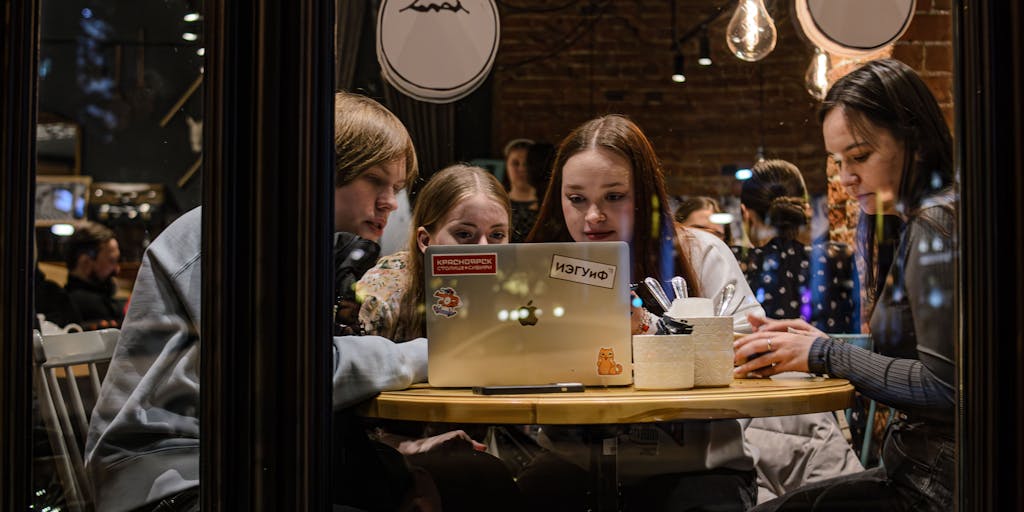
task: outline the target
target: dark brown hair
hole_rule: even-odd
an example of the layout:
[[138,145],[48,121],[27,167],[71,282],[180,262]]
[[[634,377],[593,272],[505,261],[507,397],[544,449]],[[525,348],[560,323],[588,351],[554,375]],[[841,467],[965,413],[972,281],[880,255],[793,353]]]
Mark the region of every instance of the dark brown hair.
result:
[[682,223],[694,212],[703,210],[710,209],[715,213],[721,213],[721,207],[716,199],[706,196],[692,196],[680,202],[675,211],[674,216],[676,221]]
[[[823,123],[826,116],[839,107],[853,135],[872,145],[876,128],[888,130],[896,141],[904,146],[904,159],[897,199],[897,209],[905,219],[916,217],[925,198],[946,193],[951,189],[953,182],[952,151],[952,137],[936,99],[923,81],[912,68],[895,59],[882,59],[869,62],[838,80],[830,89],[819,111],[819,121]],[[886,224],[869,215],[861,215],[858,223],[857,256],[863,258],[865,271],[864,282],[871,302],[882,289],[887,268],[878,264],[884,259],[875,254],[881,247],[894,245],[875,226]]]
[[619,154],[630,163],[633,179],[634,208],[634,238],[631,242],[633,265],[631,279],[636,282],[648,276],[665,282],[672,272],[685,278],[693,295],[700,295],[699,281],[689,261],[689,252],[685,250],[676,234],[669,208],[663,171],[650,142],[635,123],[622,115],[608,115],[591,120],[573,130],[560,144],[554,162],[552,176],[539,211],[538,219],[527,240],[531,242],[573,241],[566,225],[561,203],[563,171],[566,162],[575,155],[590,149],[603,148]]
[[96,258],[102,245],[115,238],[115,233],[105,225],[90,221],[83,221],[75,225],[75,231],[69,238],[67,245],[67,251],[65,255],[65,262],[69,272],[76,268],[79,257],[83,254],[87,255],[91,258]]
[[805,183],[798,168],[792,163],[782,160],[762,160],[752,167],[752,177],[743,181],[740,198],[742,203],[748,210],[757,214],[765,224],[775,229],[780,237],[787,239],[795,238],[799,229],[809,223],[808,210],[809,203]]

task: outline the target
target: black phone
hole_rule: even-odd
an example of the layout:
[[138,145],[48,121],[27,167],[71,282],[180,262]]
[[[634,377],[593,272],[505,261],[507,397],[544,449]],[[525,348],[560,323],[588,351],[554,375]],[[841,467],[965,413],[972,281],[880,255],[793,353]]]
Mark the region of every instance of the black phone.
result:
[[586,388],[580,383],[554,383],[545,385],[519,385],[497,386],[477,386],[472,388],[474,394],[485,395],[516,394],[549,393],[558,393],[583,392]]

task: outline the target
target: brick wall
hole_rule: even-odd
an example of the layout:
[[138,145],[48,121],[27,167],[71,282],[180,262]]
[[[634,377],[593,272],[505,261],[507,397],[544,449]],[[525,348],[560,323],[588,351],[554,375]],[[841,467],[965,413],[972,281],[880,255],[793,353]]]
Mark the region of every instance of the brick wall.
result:
[[[508,139],[524,136],[557,143],[574,127],[591,118],[606,113],[623,113],[633,118],[650,137],[666,170],[671,194],[729,194],[733,179],[720,173],[723,165],[751,166],[763,134],[765,157],[788,159],[801,167],[812,193],[826,192],[826,161],[814,101],[805,90],[803,77],[814,50],[797,33],[790,1],[768,1],[779,33],[776,51],[758,63],[747,63],[730,55],[723,36],[732,12],[725,13],[709,27],[713,67],[697,66],[698,39],[691,39],[683,48],[686,59],[687,83],[678,85],[670,80],[673,58],[670,1],[656,0],[578,2],[558,11],[541,13],[507,9],[507,5],[530,7],[549,5],[535,0],[502,3],[502,40],[493,77],[493,120],[491,148],[496,156]],[[952,118],[952,65],[950,0],[917,0],[918,11],[905,37],[895,46],[894,55],[921,71]],[[691,28],[719,3],[706,0],[678,0],[677,25],[680,34]],[[759,101],[762,78],[764,103]]]

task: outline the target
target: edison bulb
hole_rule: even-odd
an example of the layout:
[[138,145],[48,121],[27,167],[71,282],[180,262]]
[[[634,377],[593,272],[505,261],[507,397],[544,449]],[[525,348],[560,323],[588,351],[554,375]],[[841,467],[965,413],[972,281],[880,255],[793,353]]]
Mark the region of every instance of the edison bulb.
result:
[[773,21],[764,4],[764,0],[740,0],[728,25],[726,33],[727,44],[734,55],[745,61],[754,62],[763,58],[774,50],[777,40],[777,31]]
[[805,86],[809,94],[817,100],[822,101],[826,96],[829,86],[827,75],[830,65],[830,59],[827,53],[823,51],[819,48],[815,48],[815,52],[805,74]]

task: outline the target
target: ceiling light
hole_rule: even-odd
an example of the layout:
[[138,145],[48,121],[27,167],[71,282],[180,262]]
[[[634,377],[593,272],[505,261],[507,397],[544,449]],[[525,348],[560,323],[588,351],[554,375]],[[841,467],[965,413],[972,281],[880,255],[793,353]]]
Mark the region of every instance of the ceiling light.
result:
[[70,236],[75,232],[75,228],[70,224],[53,224],[50,229],[51,233],[57,236]]
[[727,27],[727,44],[734,55],[743,60],[753,62],[760,60],[773,51],[776,45],[777,37],[777,31],[773,21],[764,4],[764,0],[740,0]]
[[714,213],[709,215],[709,221],[714,224],[719,224],[724,225],[731,224],[733,220],[733,215],[729,213]]
[[200,17],[199,13],[195,12],[188,12],[190,13],[186,13],[183,17],[184,22],[193,22],[197,21],[201,18]]
[[186,32],[182,34],[182,39],[186,41],[195,41],[198,39],[198,35],[194,33],[190,32]]
[[699,53],[698,64],[705,66],[709,66],[713,63],[710,54],[710,45],[706,29],[702,34],[699,41]]
[[674,58],[673,73],[671,77],[672,81],[678,83],[682,83],[686,81],[684,66],[684,58],[681,53],[677,53]]
[[735,178],[741,181],[750,179],[752,176],[752,170],[748,168],[738,169],[735,173]]

